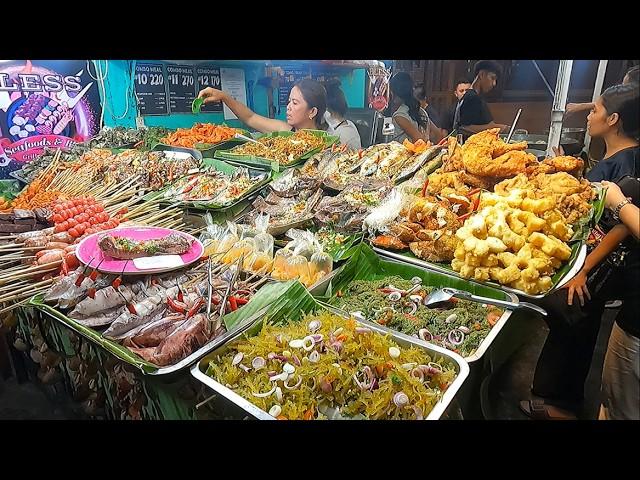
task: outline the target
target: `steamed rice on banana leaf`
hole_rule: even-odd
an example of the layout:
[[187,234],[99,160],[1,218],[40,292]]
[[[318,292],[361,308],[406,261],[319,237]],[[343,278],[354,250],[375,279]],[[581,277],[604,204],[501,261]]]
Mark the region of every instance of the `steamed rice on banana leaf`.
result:
[[424,350],[399,346],[389,337],[362,326],[352,319],[348,320],[333,314],[324,313],[306,316],[299,322],[294,322],[284,326],[264,325],[259,334],[232,345],[227,352],[211,361],[207,373],[217,381],[273,416],[282,419],[421,419],[427,417],[456,376],[453,366],[441,359],[431,358]]

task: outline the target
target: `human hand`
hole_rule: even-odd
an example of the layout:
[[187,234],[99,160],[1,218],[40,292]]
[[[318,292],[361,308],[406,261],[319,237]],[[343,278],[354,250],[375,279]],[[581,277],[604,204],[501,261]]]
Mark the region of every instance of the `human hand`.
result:
[[560,156],[564,156],[565,154],[562,146],[557,146],[559,147],[552,147],[553,152],[556,157]]
[[199,92],[198,97],[203,99],[203,103],[213,103],[222,101],[225,94],[223,91],[211,87],[207,87]]
[[612,210],[621,202],[626,199],[619,186],[617,184],[607,181],[602,181],[601,184],[604,188],[607,188],[605,200],[605,207]]
[[585,271],[581,270],[575,277],[565,284],[562,288],[568,288],[567,299],[567,304],[572,306],[574,294],[577,294],[581,306],[584,306],[585,302],[584,298],[585,296],[591,301],[591,297],[586,284],[587,280],[587,275]]

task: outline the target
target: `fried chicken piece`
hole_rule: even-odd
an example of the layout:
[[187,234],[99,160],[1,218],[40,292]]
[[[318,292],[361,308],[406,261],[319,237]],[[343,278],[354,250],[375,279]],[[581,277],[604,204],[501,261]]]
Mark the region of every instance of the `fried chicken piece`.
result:
[[560,156],[552,158],[546,158],[541,164],[550,166],[556,172],[566,172],[578,177],[580,176],[584,168],[584,161],[580,158],[569,156]]
[[469,185],[476,188],[480,188],[486,190],[492,190],[496,183],[500,182],[501,178],[474,175],[467,172],[462,172],[461,177],[465,184]]
[[411,242],[416,241],[416,232],[405,223],[397,223],[390,225],[389,229],[391,234],[402,242],[407,243]]
[[480,176],[498,177],[505,178],[512,177],[524,172],[527,166],[531,164],[538,163],[536,157],[529,153],[518,150],[509,151],[502,155],[495,158],[487,157],[482,150],[479,154],[474,150],[470,155],[464,157],[464,161],[465,169],[470,173]]
[[460,171],[452,172],[434,173],[429,176],[429,181],[427,189],[428,193],[433,195],[441,193],[442,190],[446,188],[451,188],[455,190],[456,193],[465,194],[471,189],[465,184],[463,177],[464,173]]

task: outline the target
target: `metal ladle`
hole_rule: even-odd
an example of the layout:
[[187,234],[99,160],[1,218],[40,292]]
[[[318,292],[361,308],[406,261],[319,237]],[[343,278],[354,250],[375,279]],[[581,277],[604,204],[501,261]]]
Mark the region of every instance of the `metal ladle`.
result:
[[431,308],[435,308],[450,300],[452,297],[456,297],[471,301],[499,306],[515,310],[520,309],[524,309],[531,310],[544,316],[548,316],[546,310],[534,304],[526,302],[516,302],[501,300],[475,295],[465,291],[447,287],[440,289],[433,290],[424,300],[424,305]]

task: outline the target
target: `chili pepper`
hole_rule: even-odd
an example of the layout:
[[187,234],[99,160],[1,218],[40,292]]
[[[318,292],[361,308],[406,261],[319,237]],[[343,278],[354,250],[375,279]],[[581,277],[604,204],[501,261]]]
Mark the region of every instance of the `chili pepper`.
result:
[[192,307],[191,307],[187,313],[186,318],[189,318],[196,313],[197,313],[200,308],[205,304],[205,300],[203,298],[199,298],[201,299]]
[[427,178],[424,183],[423,188],[422,186],[421,196],[424,197],[426,196],[426,193],[429,182],[429,178]]
[[229,299],[230,310],[232,311],[236,311],[238,308],[237,302],[235,297],[234,296],[230,296]]
[[93,256],[80,274],[76,280],[75,285],[75,286],[80,287],[85,278],[85,275],[87,267],[90,265],[94,258]]
[[90,275],[89,278],[93,281],[95,282],[99,274],[98,270],[97,270],[100,265],[104,260],[104,257],[94,269]]
[[127,303],[127,308],[131,314],[137,315],[137,312],[134,305],[131,303]]
[[92,287],[88,289],[87,294],[89,298],[95,299],[96,289]]
[[235,297],[236,299],[237,305],[243,305],[247,304],[249,300],[244,298],[239,297]]
[[240,289],[235,291],[236,295],[249,295],[252,293],[248,290],[244,289]]
[[178,313],[185,313],[185,308],[175,303],[176,302],[169,297],[167,299],[168,306],[173,310]]
[[181,289],[179,285],[178,286],[178,291],[177,300],[180,302],[184,302],[184,297]]
[[112,283],[113,288],[117,290],[121,284],[122,282],[124,272],[129,261],[130,260],[126,260],[124,265],[123,268],[122,272]]

